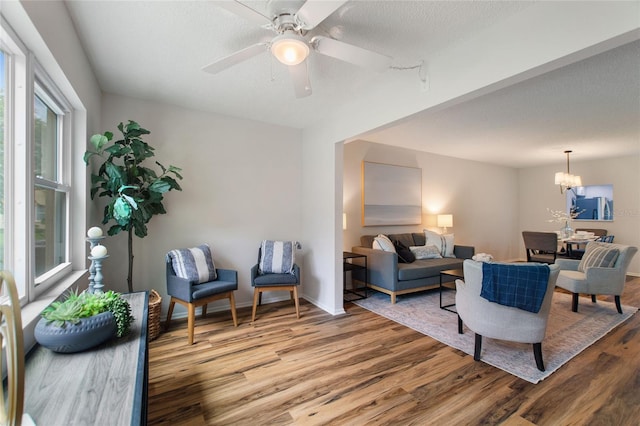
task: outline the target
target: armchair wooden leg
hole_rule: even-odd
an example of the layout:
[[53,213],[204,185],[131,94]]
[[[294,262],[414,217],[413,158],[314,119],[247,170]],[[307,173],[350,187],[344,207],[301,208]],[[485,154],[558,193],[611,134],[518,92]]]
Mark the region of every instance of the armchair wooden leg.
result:
[[229,299],[231,312],[235,328],[236,327],[238,326],[236,311],[235,304],[235,299],[233,291],[229,292]]
[[171,319],[175,304],[175,302],[172,297],[170,302],[165,323],[165,331],[168,330],[170,323]]
[[294,286],[293,289],[292,293],[294,297],[295,306],[296,310],[296,314],[298,319],[300,318],[299,306],[299,302],[297,290],[297,286]]
[[578,302],[579,294],[577,293],[572,293],[572,311],[574,312],[578,312]]
[[597,295],[593,294],[592,293],[591,298],[592,303],[596,303],[597,301],[596,296]]
[[482,335],[475,333],[475,339],[474,356],[474,360],[476,361],[480,361],[481,356],[482,342]]
[[203,304],[205,305],[202,305],[202,318],[205,318],[207,313],[207,304]]
[[615,302],[618,313],[623,314],[621,306],[620,295],[615,295]]
[[261,294],[259,288],[255,287],[254,290],[253,306],[252,311],[252,322],[256,321],[255,320],[257,305],[259,297],[260,299]]
[[541,342],[539,343],[534,343],[533,346],[534,356],[536,363],[537,368],[541,371],[545,371],[542,354],[541,346]]
[[194,342],[194,337],[195,315],[195,305],[189,302],[188,307],[188,342],[191,346]]
[[460,316],[459,315],[457,316],[458,322],[458,332],[459,334],[463,334],[463,322]]

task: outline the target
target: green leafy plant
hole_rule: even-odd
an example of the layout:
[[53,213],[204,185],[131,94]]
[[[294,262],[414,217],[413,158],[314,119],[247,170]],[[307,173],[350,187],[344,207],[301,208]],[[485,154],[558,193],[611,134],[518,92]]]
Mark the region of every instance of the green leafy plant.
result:
[[142,140],[142,136],[151,133],[136,122],[129,120],[128,124],[119,123],[118,128],[123,138],[110,144],[113,138],[113,133],[95,134],[89,140],[94,149],[85,152],[84,161],[88,166],[92,158],[102,158],[97,174],[91,174],[91,198],[100,197],[107,197],[111,199],[104,209],[103,225],[112,221],[116,222],[107,231],[109,236],[115,235],[122,231],[128,232],[128,248],[129,262],[127,283],[129,292],[133,291],[132,277],[133,273],[133,234],[140,238],[147,236],[147,224],[154,215],[166,213],[163,203],[164,193],[173,190],[182,190],[176,179],[182,179],[180,168],[171,165],[167,168],[157,161],[155,163],[161,170],[161,174],[141,164],[154,155],[154,148]]
[[113,314],[116,322],[117,330],[117,336],[121,337],[127,334],[134,319],[128,301],[121,297],[121,294],[113,291],[109,291],[105,293],[89,293],[85,292],[79,293],[75,290],[69,292],[67,296],[62,300],[54,302],[42,311],[41,316],[50,324],[63,328],[70,324],[78,324],[82,318],[86,318],[109,311]]

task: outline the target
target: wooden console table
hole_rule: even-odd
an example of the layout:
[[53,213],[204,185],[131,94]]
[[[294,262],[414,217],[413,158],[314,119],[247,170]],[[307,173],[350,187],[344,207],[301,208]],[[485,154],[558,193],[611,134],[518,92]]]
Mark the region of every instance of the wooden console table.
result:
[[26,358],[25,369],[25,398],[24,411],[29,414],[37,425],[146,425],[147,419],[148,355],[147,334],[148,292],[137,292],[123,295],[129,301],[134,318],[129,335],[119,339],[113,339],[92,349],[83,352],[70,354],[57,353],[37,345]]

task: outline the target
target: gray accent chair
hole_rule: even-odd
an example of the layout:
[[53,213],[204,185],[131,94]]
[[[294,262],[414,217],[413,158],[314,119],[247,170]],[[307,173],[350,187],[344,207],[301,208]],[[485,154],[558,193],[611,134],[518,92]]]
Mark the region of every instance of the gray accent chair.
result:
[[170,260],[166,264],[166,270],[167,292],[171,297],[164,329],[168,329],[176,302],[186,307],[188,311],[188,341],[189,345],[194,344],[195,310],[198,307],[202,307],[202,318],[206,317],[207,304],[219,299],[229,299],[230,307],[234,326],[238,326],[235,304],[234,291],[238,289],[237,278],[237,271],[233,270],[216,268],[217,279],[213,281],[198,284],[176,276]]
[[526,251],[527,262],[535,262],[553,264],[556,260],[558,244],[558,235],[554,232],[545,232],[523,231],[522,234]]
[[295,302],[296,315],[299,320],[300,316],[298,292],[297,289],[300,283],[300,269],[297,264],[293,264],[293,274],[285,273],[274,273],[262,274],[259,267],[261,252],[261,248],[258,251],[258,263],[253,266],[250,271],[251,279],[251,284],[254,288],[254,292],[252,312],[252,322],[255,321],[257,306],[262,304],[262,293],[266,291],[289,291],[291,299]]
[[534,356],[538,370],[545,371],[542,353],[542,342],[545,336],[554,288],[559,272],[559,266],[549,264],[550,272],[547,289],[539,312],[535,313],[520,309],[491,302],[480,296],[482,285],[482,278],[483,274],[482,263],[471,260],[465,260],[463,264],[464,280],[456,280],[456,309],[458,313],[458,333],[463,334],[463,324],[475,333],[474,360],[479,361],[481,357],[482,343],[482,337],[533,344]]
[[573,259],[559,259],[555,262],[561,270],[556,285],[572,293],[572,311],[577,312],[578,307],[579,293],[591,295],[592,302],[596,303],[596,295],[614,295],[617,311],[622,314],[620,297],[623,291],[626,279],[626,273],[633,257],[638,249],[632,246],[611,243],[589,242],[585,250],[585,257],[589,252],[590,248],[601,246],[617,248],[620,252],[618,257],[613,267],[591,267],[582,272],[578,270],[581,260]]

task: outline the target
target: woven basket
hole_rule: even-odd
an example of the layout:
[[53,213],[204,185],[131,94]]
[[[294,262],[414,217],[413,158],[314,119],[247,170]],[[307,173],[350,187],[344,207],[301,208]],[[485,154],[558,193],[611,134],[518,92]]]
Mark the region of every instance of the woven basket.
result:
[[148,335],[149,341],[156,339],[160,333],[160,317],[161,311],[162,299],[160,295],[157,291],[152,289],[149,294],[148,311]]

